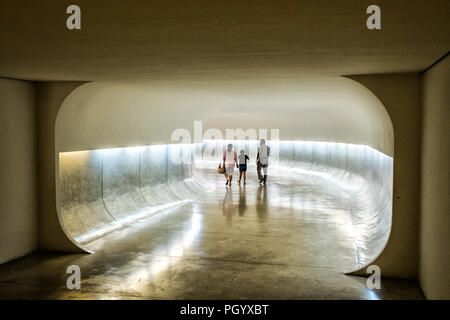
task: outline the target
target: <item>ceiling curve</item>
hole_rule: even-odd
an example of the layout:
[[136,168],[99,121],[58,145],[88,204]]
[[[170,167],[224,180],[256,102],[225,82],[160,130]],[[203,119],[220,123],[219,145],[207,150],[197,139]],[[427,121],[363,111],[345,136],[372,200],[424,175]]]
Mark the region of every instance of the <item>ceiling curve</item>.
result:
[[210,81],[206,82],[192,81],[144,82],[106,82],[88,83],[78,88],[67,97],[58,114],[56,125],[56,151],[73,151],[173,143],[180,142],[173,140],[172,133],[178,129],[187,131],[194,143],[194,121],[201,121],[203,133],[210,129],[217,129],[226,138],[227,130],[269,130],[279,130],[279,140],[328,141],[368,145],[391,156],[393,155],[393,129],[389,116],[380,101],[366,88],[354,81],[343,77],[321,77],[285,80],[272,80]]

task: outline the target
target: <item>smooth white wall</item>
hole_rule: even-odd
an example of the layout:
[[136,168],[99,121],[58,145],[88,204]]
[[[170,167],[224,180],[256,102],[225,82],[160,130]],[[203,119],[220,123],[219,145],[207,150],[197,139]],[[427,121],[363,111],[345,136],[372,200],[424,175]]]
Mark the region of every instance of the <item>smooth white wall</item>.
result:
[[38,229],[37,224],[37,196],[36,131],[35,102],[35,91],[34,84],[27,82],[0,78],[0,174],[0,263],[20,257],[36,249]]

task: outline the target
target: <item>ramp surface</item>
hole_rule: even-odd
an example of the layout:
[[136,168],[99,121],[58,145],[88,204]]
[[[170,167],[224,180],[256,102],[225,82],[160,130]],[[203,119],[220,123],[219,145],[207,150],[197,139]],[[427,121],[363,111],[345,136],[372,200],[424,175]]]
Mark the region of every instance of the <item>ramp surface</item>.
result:
[[[290,141],[285,141],[271,144],[272,155],[269,170],[269,181],[276,181],[276,185],[256,191],[256,197],[248,197],[240,193],[238,199],[225,190],[225,180],[215,172],[218,161],[216,155],[207,154],[217,147],[211,142],[203,143],[200,154],[194,154],[194,145],[170,145],[60,153],[60,171],[58,193],[59,211],[65,228],[77,242],[94,250],[102,249],[88,244],[93,241],[140,219],[149,217],[170,208],[184,207],[190,202],[201,206],[216,207],[216,211],[226,216],[235,214],[234,209],[238,208],[238,214],[244,214],[249,207],[255,207],[261,220],[273,216],[299,218],[312,223],[327,221],[328,230],[317,230],[317,232],[334,232],[338,240],[340,234],[352,248],[341,253],[346,256],[336,260],[339,268],[346,272],[361,268],[378,256],[383,249],[389,237],[392,211],[392,158],[367,146],[333,143]],[[246,149],[250,155],[249,182],[254,184],[254,142],[235,142],[235,150]],[[330,257],[321,257],[331,263]]]

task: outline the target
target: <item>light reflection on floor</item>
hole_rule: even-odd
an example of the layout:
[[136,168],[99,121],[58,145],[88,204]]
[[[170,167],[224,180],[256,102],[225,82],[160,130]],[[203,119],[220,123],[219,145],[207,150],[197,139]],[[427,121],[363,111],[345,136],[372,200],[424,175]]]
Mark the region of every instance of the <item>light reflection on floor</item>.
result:
[[[235,180],[231,188],[225,187],[225,180],[213,171],[206,170],[202,173],[207,180],[216,184],[216,190],[180,207],[172,208],[148,218],[143,218],[90,243],[88,247],[97,252],[92,255],[59,255],[40,253],[0,266],[0,298],[87,299],[371,299],[419,299],[424,298],[414,281],[382,279],[382,290],[369,290],[366,285],[366,278],[347,276],[342,271],[357,265],[357,258],[352,235],[356,231],[349,229],[348,214],[349,203],[335,186],[318,183],[317,178],[308,176],[286,177],[271,176],[267,186],[258,186],[254,173],[249,174],[247,185],[239,187]],[[79,265],[82,271],[82,290],[70,291],[65,288],[65,268],[72,264]]]

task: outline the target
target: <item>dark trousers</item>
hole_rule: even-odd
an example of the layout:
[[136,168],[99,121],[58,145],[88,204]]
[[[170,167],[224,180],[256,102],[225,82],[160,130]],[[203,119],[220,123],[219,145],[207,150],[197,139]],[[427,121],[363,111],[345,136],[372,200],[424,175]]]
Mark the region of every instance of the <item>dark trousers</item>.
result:
[[[257,167],[257,171],[258,179],[259,181],[264,180],[264,175],[262,173],[263,168],[267,168],[268,166],[267,164],[261,164],[258,160]],[[267,169],[265,170],[267,173]]]

